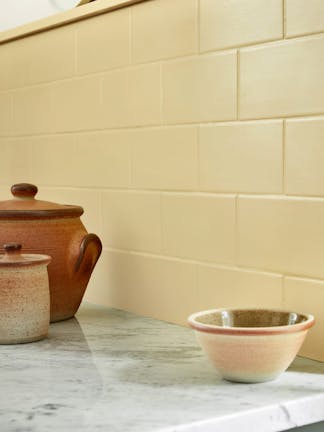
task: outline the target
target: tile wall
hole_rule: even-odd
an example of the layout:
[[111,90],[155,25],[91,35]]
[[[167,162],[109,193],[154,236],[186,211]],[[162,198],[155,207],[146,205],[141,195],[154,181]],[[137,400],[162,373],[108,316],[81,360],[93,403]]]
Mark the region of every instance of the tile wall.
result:
[[38,185],[40,198],[84,205],[84,222],[88,229],[100,235],[104,245],[104,252],[87,291],[88,300],[183,324],[188,314],[199,309],[230,306],[286,307],[314,313],[318,321],[303,349],[303,355],[324,360],[324,112],[324,2],[320,0],[152,0],[0,45],[0,197],[8,198],[10,184],[27,180]]

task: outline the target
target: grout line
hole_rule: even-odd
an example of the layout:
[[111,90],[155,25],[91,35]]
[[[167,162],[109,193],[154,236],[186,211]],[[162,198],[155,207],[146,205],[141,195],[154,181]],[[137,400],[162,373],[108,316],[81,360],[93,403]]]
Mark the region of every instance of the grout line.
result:
[[163,65],[161,61],[159,68],[159,72],[160,74],[159,81],[160,99],[160,125],[163,126],[164,126],[165,122],[164,107],[164,101],[163,82]]
[[73,138],[72,142],[73,142],[74,153],[75,161],[77,156],[78,152],[78,149],[80,144],[79,140],[79,136],[77,135],[76,134]]
[[103,236],[104,230],[104,212],[103,197],[103,193],[102,190],[99,194],[99,209],[100,213],[99,220],[100,225],[99,227],[102,234]]
[[197,0],[197,19],[196,23],[197,39],[197,52],[200,53],[201,46],[200,29],[200,18],[201,4],[200,0]]
[[240,98],[240,50],[237,50],[237,55],[236,74],[236,119],[239,120],[240,116],[240,104],[239,106]]
[[[85,190],[103,190],[119,192],[139,193],[148,194],[155,194],[160,193],[172,195],[207,197],[214,198],[234,198],[237,194],[239,198],[250,199],[254,199],[265,200],[270,199],[275,200],[298,201],[302,200],[306,202],[315,201],[322,204],[324,200],[324,196],[298,195],[288,194],[290,195],[276,194],[245,193],[235,192],[218,192],[200,191],[182,190],[160,189],[138,189],[116,188],[106,188],[87,186],[83,187],[73,186],[53,186],[53,188],[69,188]],[[48,187],[52,187],[51,185],[47,185]]]
[[[225,47],[219,49],[209,50],[203,51],[199,53],[202,55],[207,54],[218,53],[222,53],[233,50],[238,49],[261,48],[272,47],[277,45],[281,45],[286,42],[303,40],[307,40],[310,38],[320,38],[324,36],[324,30],[314,32],[307,32],[299,34],[288,36],[284,39],[282,37],[253,42],[245,44],[238,44]],[[172,60],[171,58],[167,60]]]
[[201,130],[199,124],[195,131],[196,137],[196,179],[195,183],[196,187],[195,190],[198,191],[201,189]]
[[10,94],[10,118],[9,133],[10,135],[15,132],[13,132],[14,128],[14,101],[13,94]]
[[74,30],[74,77],[77,77],[78,75],[78,62],[79,58],[78,45],[78,30],[76,27]]
[[234,251],[235,255],[234,256],[234,262],[236,266],[238,266],[239,260],[239,225],[238,221],[239,209],[239,195],[237,194],[235,198],[235,212],[234,229],[234,233],[235,237],[234,242],[235,242]]
[[129,55],[128,62],[129,60],[129,65],[132,65],[133,63],[133,42],[133,7],[130,7],[129,10],[129,42],[128,40],[129,48]]
[[193,263],[194,271],[194,276],[195,280],[194,283],[195,291],[194,289],[195,297],[195,302],[198,306],[198,311],[200,308],[200,303],[199,286],[200,286],[199,281],[199,266],[195,263],[194,265]]
[[283,17],[282,28],[283,38],[286,39],[287,29],[287,7],[286,0],[281,0],[284,2],[282,3],[283,9]]
[[309,281],[312,281],[322,283],[324,282],[324,278],[318,278],[308,275],[298,274],[286,272],[282,273],[278,271],[266,269],[267,268],[257,268],[253,267],[227,264],[217,263],[210,261],[205,261],[197,259],[189,258],[185,258],[177,256],[161,254],[152,252],[138,250],[128,249],[124,249],[116,247],[103,247],[104,252],[112,252],[133,255],[147,257],[157,259],[173,261],[178,262],[200,266],[204,266],[211,267],[222,270],[235,271],[239,271],[249,273],[257,273],[266,275],[270,277],[279,277],[283,280],[287,278],[306,279]]
[[128,145],[129,145],[129,151],[130,175],[130,181],[129,188],[125,188],[127,189],[130,189],[135,187],[134,184],[134,151],[135,141],[133,140],[130,141]]
[[104,104],[105,100],[104,93],[104,77],[102,76],[100,77],[99,78],[99,106],[101,106],[102,110],[101,115],[102,115],[101,120],[104,124],[104,119],[103,115],[104,111]]
[[165,254],[167,249],[166,237],[165,222],[164,224],[165,219],[164,206],[163,194],[164,193],[160,192],[160,222],[161,228],[160,226],[161,232],[161,250],[162,254]]
[[57,185],[42,183],[42,186],[51,189],[67,190],[92,191],[100,191],[104,192],[107,191],[124,193],[124,192],[136,194],[164,194],[196,197],[225,198],[234,198],[238,195],[238,198],[267,200],[267,199],[298,201],[302,200],[306,202],[315,201],[320,203],[324,203],[324,196],[304,195],[286,195],[280,194],[252,193],[230,192],[193,191],[192,189],[179,190],[165,189],[153,189],[137,188],[139,189],[124,187],[106,187],[90,185],[86,186],[57,184]]
[[286,120],[283,120],[282,127],[282,191],[284,195],[287,195],[286,190],[287,189],[286,186]]
[[[64,130],[51,132],[27,133],[18,134],[13,132],[9,135],[4,136],[14,139],[18,139],[34,137],[52,136],[74,134],[87,134],[98,132],[107,133],[112,132],[123,131],[140,130],[145,129],[150,130],[154,129],[177,128],[195,126],[213,126],[232,125],[244,123],[255,123],[281,121],[284,119],[290,120],[294,120],[322,119],[324,115],[324,113],[309,113],[307,114],[302,114],[277,117],[257,118],[250,118],[235,120],[237,119],[206,121],[202,121],[182,123],[174,123],[162,124],[158,123],[154,124],[137,125],[133,125],[121,127],[114,127],[108,128],[104,126],[100,128],[88,129]],[[5,93],[11,93],[6,91]]]
[[[316,113],[312,112],[314,113],[310,113],[290,114],[283,114],[279,117],[275,116],[276,115],[271,116],[267,116],[255,118],[255,117],[240,118],[239,121],[260,121],[265,120],[263,121],[270,120],[280,120],[284,118],[287,119],[297,119],[307,117],[314,117],[323,116],[324,114],[320,112]],[[224,121],[220,121],[218,122],[214,122],[217,123],[226,122]],[[228,122],[230,121],[234,121],[232,120],[228,120]]]
[[[27,182],[32,183],[33,183],[33,179],[35,176],[35,175],[32,171],[32,164],[34,163],[32,157],[33,159],[33,155],[31,151],[32,147],[33,144],[31,143],[28,147],[28,154],[27,156],[28,160],[28,164],[26,168],[27,176]],[[16,182],[16,179],[15,180]]]
[[297,39],[302,39],[300,38],[306,39],[313,36],[315,37],[317,36],[321,37],[324,36],[324,32],[323,31],[319,31],[317,32],[308,32],[297,34],[286,35],[285,40],[289,41]]
[[289,194],[285,195],[281,194],[273,194],[245,193],[239,193],[240,197],[245,198],[253,198],[266,199],[271,198],[269,199],[288,200],[295,200],[314,201],[322,202],[324,198],[324,196],[304,195],[299,195]]
[[[90,186],[67,185],[57,185],[42,183],[43,186],[52,189],[68,189],[89,191],[118,192],[122,193],[139,194],[147,194],[156,195],[162,193],[162,194],[171,195],[207,197],[214,198],[235,198],[236,193],[226,193],[224,192],[214,193],[203,191],[192,191],[191,189],[183,190],[157,189],[146,189],[140,188],[136,189],[124,187],[108,187],[96,186],[88,185]],[[282,198],[282,195],[276,195],[275,198]],[[247,197],[251,197],[251,195],[247,195]],[[263,196],[259,197],[262,198]]]
[[281,293],[281,299],[282,307],[285,308],[286,306],[286,299],[285,282],[285,276],[283,273],[281,280],[281,288],[282,292]]
[[29,169],[31,178],[34,178],[35,176],[35,143],[31,143],[30,148],[29,146],[30,156],[29,161],[30,165]]

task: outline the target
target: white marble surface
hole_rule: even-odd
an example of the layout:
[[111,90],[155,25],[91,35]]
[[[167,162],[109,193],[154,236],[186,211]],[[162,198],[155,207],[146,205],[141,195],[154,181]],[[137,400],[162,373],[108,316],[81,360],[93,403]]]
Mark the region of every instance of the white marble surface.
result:
[[74,319],[51,325],[49,338],[43,341],[26,345],[0,346],[0,432],[68,432],[72,431],[127,432],[184,431],[188,432],[207,431],[273,432],[324,420],[324,363],[297,358],[290,369],[273,382],[252,385],[231,383],[220,380],[202,353],[191,330],[162,322],[115,310],[84,304]]

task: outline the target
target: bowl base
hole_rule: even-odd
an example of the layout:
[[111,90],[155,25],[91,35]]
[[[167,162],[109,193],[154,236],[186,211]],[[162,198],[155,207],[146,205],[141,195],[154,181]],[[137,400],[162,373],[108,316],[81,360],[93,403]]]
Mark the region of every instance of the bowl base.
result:
[[21,344],[29,343],[39,341],[46,338],[48,336],[47,332],[46,334],[36,336],[19,338],[13,339],[0,339],[0,345],[4,345]]
[[266,375],[246,376],[234,375],[236,374],[230,375],[222,375],[222,378],[227,381],[241,383],[252,384],[257,383],[261,383],[275,380],[280,374],[281,373],[275,373],[277,374]]

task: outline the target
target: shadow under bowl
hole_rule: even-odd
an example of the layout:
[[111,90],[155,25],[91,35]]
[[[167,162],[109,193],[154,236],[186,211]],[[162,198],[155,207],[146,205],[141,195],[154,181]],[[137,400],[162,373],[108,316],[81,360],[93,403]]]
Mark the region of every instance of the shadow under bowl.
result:
[[313,316],[308,314],[301,314],[297,312],[265,309],[242,309],[229,308],[203,311],[192,314],[188,319],[189,324],[196,332],[200,345],[223,378],[231,381],[252,383],[268,381],[274,379],[282,372],[287,369],[297,354],[305,338],[309,328],[313,326],[315,321]]

